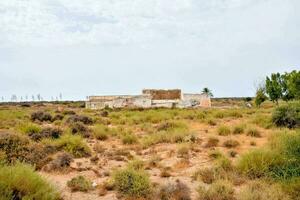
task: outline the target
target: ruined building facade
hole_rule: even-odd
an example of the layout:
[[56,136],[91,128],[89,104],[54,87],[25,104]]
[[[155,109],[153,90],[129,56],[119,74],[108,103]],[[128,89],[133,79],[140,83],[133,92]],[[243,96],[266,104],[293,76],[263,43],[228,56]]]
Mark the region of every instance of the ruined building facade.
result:
[[132,108],[146,108],[163,107],[170,108],[175,107],[179,108],[200,107],[211,107],[211,102],[210,97],[205,94],[188,94],[182,93],[180,89],[166,90],[144,89],[141,95],[126,95],[104,96],[89,96],[86,102],[86,108],[93,109],[101,109],[106,107],[115,108],[121,108],[125,107]]

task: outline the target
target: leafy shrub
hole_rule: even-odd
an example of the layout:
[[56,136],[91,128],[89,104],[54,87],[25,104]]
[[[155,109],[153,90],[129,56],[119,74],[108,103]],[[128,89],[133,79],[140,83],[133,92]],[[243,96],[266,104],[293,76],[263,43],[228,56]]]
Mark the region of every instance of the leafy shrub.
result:
[[50,127],[42,129],[40,132],[33,132],[28,134],[28,135],[32,140],[37,141],[38,141],[44,138],[49,138],[56,139],[60,137],[62,133],[62,130],[59,128],[55,127],[55,128]]
[[12,164],[16,162],[17,161],[24,162],[35,165],[38,168],[42,167],[45,163],[47,160],[47,152],[43,145],[32,142],[25,136],[12,133],[0,132],[0,147],[1,151],[5,153],[6,161],[8,163]]
[[239,144],[240,143],[236,140],[231,139],[227,140],[222,144],[226,147],[229,148],[234,148],[238,146]]
[[277,126],[292,128],[300,127],[300,102],[293,102],[295,103],[290,103],[287,105],[280,106],[275,109],[272,115],[272,122]]
[[176,183],[169,183],[161,187],[158,192],[157,197],[156,199],[167,200],[191,200],[191,192],[188,186],[180,181],[176,179]]
[[93,119],[87,116],[81,115],[73,115],[71,116],[67,119],[68,124],[69,123],[80,122],[86,125],[89,125],[93,124]]
[[147,174],[146,174],[142,171],[135,170],[131,168],[126,168],[128,169],[123,169],[116,171],[113,177],[114,183],[115,186],[118,192],[125,196],[130,197],[147,197],[150,193],[151,195],[151,186],[149,178]]
[[17,164],[13,166],[0,166],[0,189],[1,199],[4,200],[30,199],[49,200],[61,200],[59,193],[50,185],[36,173],[34,172],[33,168],[28,165],[21,164]]
[[134,144],[138,142],[138,140],[137,136],[131,133],[126,133],[126,134],[122,136],[122,140],[123,144]]
[[217,146],[219,142],[219,139],[214,137],[210,137],[205,145],[205,147],[207,147],[208,148]]
[[70,124],[70,129],[72,134],[80,135],[84,137],[85,138],[91,137],[90,136],[90,132],[89,128],[88,128],[81,122],[74,122]]
[[85,192],[86,192],[92,189],[92,182],[86,178],[82,176],[79,176],[75,177],[68,181],[67,184],[68,187],[71,188],[72,192],[80,191]]
[[251,178],[257,178],[269,176],[271,175],[273,170],[277,170],[275,169],[283,164],[283,159],[281,155],[276,152],[271,151],[267,150],[254,150],[252,151],[247,153],[243,155],[242,155],[241,159],[240,159],[237,167],[245,174]]
[[234,127],[232,132],[234,133],[232,134],[240,134],[244,133],[245,129],[245,125],[241,124],[239,125],[237,125]]
[[256,137],[261,137],[261,134],[259,130],[254,127],[249,127],[251,128],[248,128],[247,132],[247,136]]
[[90,148],[87,145],[84,141],[82,137],[78,135],[74,135],[66,134],[56,140],[44,141],[46,143],[50,143],[50,145],[54,145],[56,148],[61,149],[72,154],[75,158],[82,157],[90,156],[91,152]]
[[46,165],[43,169],[46,171],[60,171],[70,166],[70,164],[73,160],[73,156],[72,155],[68,153],[63,152],[56,155],[56,158],[54,159]]
[[219,126],[217,131],[220,136],[228,136],[231,132],[230,128],[228,126],[222,125],[223,126]]
[[31,120],[34,121],[38,121],[42,122],[46,121],[50,122],[52,121],[52,117],[51,114],[48,113],[43,111],[36,111],[38,112],[33,112],[31,115]]
[[287,194],[283,192],[282,188],[278,185],[270,184],[271,183],[266,183],[262,181],[253,181],[242,190],[238,195],[238,200],[290,200],[289,196]]
[[235,200],[234,194],[234,190],[232,185],[230,182],[222,180],[219,180],[214,183],[207,189],[205,187],[201,186],[198,188],[198,200]]

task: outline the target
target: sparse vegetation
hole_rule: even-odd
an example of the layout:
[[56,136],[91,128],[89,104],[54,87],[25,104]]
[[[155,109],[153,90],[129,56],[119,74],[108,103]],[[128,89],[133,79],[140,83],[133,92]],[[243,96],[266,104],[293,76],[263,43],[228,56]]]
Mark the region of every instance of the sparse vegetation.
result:
[[67,182],[67,186],[74,192],[79,191],[83,192],[87,192],[92,189],[92,182],[83,176],[78,176],[73,178]]
[[228,126],[222,125],[220,126],[219,126],[217,130],[219,135],[222,136],[228,136],[231,132],[230,128]]
[[140,170],[136,170],[131,168],[127,168],[125,169],[121,169],[116,171],[113,177],[114,183],[115,186],[118,192],[123,195],[129,197],[146,197],[150,195],[151,193],[151,186],[150,181],[148,175],[144,172]]
[[0,166],[0,190],[1,200],[24,199],[29,199],[50,200],[59,200],[61,199],[58,191],[35,172],[33,168],[28,165],[18,163],[13,166]]

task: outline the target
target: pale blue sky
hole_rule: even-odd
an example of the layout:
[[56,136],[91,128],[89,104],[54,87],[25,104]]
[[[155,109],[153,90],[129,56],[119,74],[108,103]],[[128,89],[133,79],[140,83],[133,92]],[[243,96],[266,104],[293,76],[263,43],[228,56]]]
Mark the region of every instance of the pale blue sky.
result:
[[187,92],[200,92],[203,87],[210,87],[216,96],[253,96],[255,83],[272,72],[282,72],[300,68],[300,1],[295,0],[108,0],[0,0],[0,95],[8,99],[13,94],[20,96],[41,94],[46,100],[56,96],[61,92],[65,99],[84,99],[87,95],[108,94],[139,94],[143,88],[180,88]]

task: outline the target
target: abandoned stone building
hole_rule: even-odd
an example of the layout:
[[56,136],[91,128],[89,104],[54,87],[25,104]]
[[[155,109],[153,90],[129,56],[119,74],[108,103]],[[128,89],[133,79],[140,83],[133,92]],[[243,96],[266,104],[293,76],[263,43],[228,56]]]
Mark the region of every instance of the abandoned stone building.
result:
[[182,93],[180,89],[166,90],[144,89],[141,95],[126,95],[104,96],[89,96],[86,102],[86,108],[93,109],[101,109],[106,107],[115,108],[121,108],[125,107],[132,108],[138,107],[142,108],[146,108],[163,107],[170,108],[174,107],[181,108],[204,107],[211,107],[211,102],[210,97],[205,94],[190,94]]

